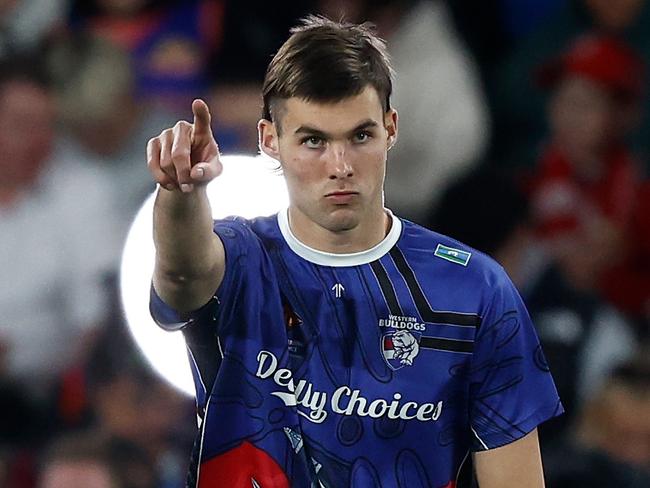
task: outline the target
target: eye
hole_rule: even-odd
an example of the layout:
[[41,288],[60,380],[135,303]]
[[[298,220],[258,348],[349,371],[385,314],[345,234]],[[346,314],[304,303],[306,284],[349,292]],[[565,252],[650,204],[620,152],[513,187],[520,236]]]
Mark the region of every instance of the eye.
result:
[[311,149],[317,149],[323,147],[324,143],[324,141],[321,137],[315,136],[310,136],[301,140],[301,144],[302,144]]
[[363,143],[368,141],[372,136],[371,132],[365,131],[360,131],[353,136],[353,139],[355,143]]

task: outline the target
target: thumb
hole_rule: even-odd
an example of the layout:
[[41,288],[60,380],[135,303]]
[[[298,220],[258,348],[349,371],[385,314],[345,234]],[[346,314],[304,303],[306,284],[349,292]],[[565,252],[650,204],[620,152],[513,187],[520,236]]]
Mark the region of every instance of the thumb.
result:
[[198,163],[191,168],[190,176],[193,181],[200,184],[201,183],[207,184],[222,173],[223,167],[218,157],[214,157],[211,161]]

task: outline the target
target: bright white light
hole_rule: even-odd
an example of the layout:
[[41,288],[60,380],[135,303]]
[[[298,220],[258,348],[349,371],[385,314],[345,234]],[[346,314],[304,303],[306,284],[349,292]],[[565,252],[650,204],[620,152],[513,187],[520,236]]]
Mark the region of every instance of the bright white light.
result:
[[[154,249],[152,235],[152,217],[154,198],[153,193],[145,202],[135,218],[128,234],[122,257],[120,278],[121,298],[127,322],[134,338],[147,359],[158,373],[176,387],[190,395],[194,395],[194,388],[183,337],[180,332],[165,332],[156,325],[149,314],[149,294],[154,262]],[[264,156],[222,156],[223,173],[208,185],[208,195],[215,219],[235,214],[247,218],[275,214],[289,204],[284,178],[274,170],[278,163]]]

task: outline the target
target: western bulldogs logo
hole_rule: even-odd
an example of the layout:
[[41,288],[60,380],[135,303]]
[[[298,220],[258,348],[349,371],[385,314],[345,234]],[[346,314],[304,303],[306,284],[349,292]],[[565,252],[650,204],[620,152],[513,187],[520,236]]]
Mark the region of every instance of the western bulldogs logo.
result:
[[412,332],[405,330],[400,330],[393,332],[389,332],[384,335],[382,341],[382,352],[389,366],[394,370],[400,369],[404,366],[412,366],[415,358],[418,355],[420,347],[419,346],[420,334],[416,332]]

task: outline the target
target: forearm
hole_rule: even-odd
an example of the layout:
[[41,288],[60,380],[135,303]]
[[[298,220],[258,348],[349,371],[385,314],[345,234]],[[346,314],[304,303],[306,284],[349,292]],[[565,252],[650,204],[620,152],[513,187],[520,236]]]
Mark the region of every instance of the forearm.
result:
[[224,273],[224,252],[221,242],[214,232],[210,205],[207,196],[205,186],[200,186],[188,193],[160,189],[157,194],[154,209],[154,241],[156,248],[156,262],[154,272],[154,286],[157,292],[166,303],[180,311],[187,311],[195,309],[207,302],[220,283]]

